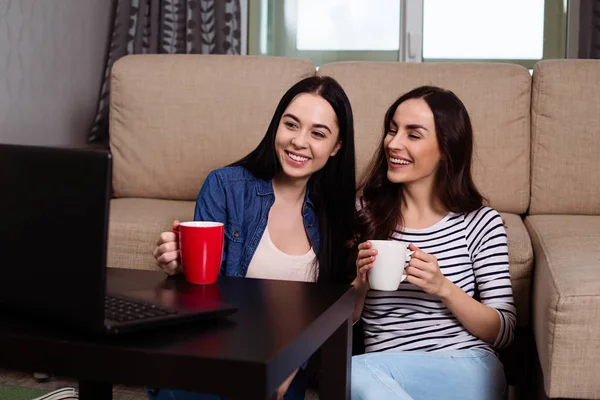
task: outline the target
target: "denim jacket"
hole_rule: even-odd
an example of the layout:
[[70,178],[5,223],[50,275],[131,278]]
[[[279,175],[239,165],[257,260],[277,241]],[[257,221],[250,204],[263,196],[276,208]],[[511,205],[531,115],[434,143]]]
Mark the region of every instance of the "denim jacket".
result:
[[[194,220],[201,221],[212,221],[224,223],[224,242],[223,255],[220,273],[227,276],[245,277],[250,263],[266,228],[269,211],[275,200],[274,192],[271,181],[266,181],[258,178],[243,167],[237,166],[223,168],[212,171],[207,177],[200,191],[196,202]],[[318,254],[320,239],[317,218],[308,191],[303,206],[303,212],[304,226],[313,250]]]

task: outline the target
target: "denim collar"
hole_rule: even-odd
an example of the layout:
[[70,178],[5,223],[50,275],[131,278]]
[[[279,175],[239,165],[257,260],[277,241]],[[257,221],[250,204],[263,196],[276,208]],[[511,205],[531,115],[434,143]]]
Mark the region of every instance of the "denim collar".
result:
[[[257,196],[263,196],[274,195],[274,189],[273,191],[272,181],[266,181],[262,179],[257,179]],[[310,207],[314,209],[314,204],[310,197],[310,190],[307,186],[305,197],[305,204],[309,205]]]

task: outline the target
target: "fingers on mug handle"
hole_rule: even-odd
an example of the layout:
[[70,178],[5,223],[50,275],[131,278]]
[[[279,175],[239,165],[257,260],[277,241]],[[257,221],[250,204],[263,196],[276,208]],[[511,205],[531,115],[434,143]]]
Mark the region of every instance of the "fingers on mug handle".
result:
[[[406,253],[405,266],[407,266],[409,262],[410,263],[412,256],[415,252],[415,251],[410,250]],[[402,280],[406,279],[405,276]]]
[[371,243],[369,241],[365,241],[365,242],[360,243],[358,247],[359,250],[363,250],[371,248]]

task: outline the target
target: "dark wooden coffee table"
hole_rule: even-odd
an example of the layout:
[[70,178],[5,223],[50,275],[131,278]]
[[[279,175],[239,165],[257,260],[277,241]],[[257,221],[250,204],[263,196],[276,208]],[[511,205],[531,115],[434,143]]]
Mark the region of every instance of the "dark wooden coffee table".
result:
[[[352,315],[354,295],[351,286],[319,285],[304,283],[222,277],[215,287],[222,300],[238,307],[238,312],[228,317],[207,320],[115,337],[96,337],[58,325],[35,321],[23,314],[22,319],[0,311],[0,367],[34,371],[45,371],[78,379],[80,383],[81,400],[111,399],[113,383],[178,389],[221,394],[236,399],[270,399],[279,384],[295,369],[320,348],[321,358],[320,399],[349,399]],[[175,302],[178,291],[191,289],[182,278],[167,278],[159,272],[110,269],[108,275],[110,288],[151,289],[160,296],[172,296]]]

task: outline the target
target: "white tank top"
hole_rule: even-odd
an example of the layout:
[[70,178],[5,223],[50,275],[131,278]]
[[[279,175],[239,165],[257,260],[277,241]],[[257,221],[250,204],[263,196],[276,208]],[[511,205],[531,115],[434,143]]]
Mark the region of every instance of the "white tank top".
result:
[[316,275],[314,271],[318,271],[318,263],[316,259],[316,255],[311,247],[307,253],[302,255],[290,255],[279,250],[274,244],[271,239],[267,228],[266,227],[263,235],[252,258],[245,277],[252,278],[309,282],[315,282]]

